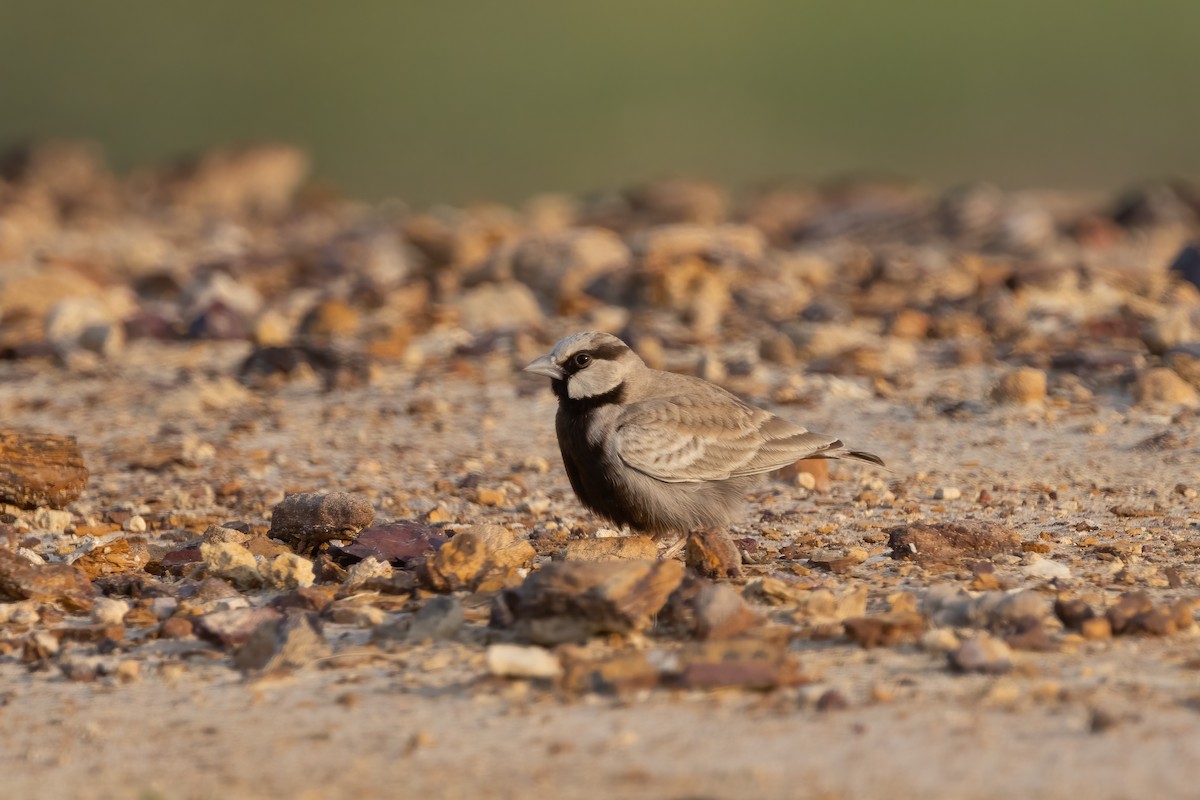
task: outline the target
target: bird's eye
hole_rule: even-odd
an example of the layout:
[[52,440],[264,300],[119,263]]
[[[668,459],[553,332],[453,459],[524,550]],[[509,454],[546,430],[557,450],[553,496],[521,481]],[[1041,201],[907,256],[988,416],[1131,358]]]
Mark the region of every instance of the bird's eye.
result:
[[573,362],[577,368],[586,368],[592,361],[592,357],[586,353],[580,353],[574,356]]

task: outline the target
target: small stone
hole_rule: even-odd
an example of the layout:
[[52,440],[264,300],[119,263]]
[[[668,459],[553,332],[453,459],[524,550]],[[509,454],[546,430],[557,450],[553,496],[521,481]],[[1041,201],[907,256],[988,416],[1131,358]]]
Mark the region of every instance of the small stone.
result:
[[996,401],[1004,403],[1035,404],[1044,402],[1047,394],[1047,377],[1044,371],[1033,368],[1025,367],[1013,371],[1002,377],[992,390],[992,396]]
[[262,579],[254,557],[246,547],[226,542],[201,543],[200,554],[209,573],[217,577],[226,579],[236,587],[243,590],[257,588],[262,585]]
[[738,592],[726,583],[705,583],[696,594],[693,604],[697,637],[703,640],[715,640],[733,638],[761,624],[762,616],[749,607]]
[[332,622],[364,629],[376,627],[384,623],[387,618],[386,612],[374,606],[342,602],[334,602],[325,613]]
[[821,694],[816,703],[816,710],[822,712],[826,712],[838,710],[844,710],[849,708],[849,701],[838,690],[830,688]]
[[620,651],[599,657],[577,652],[570,647],[561,649],[563,672],[561,683],[563,690],[574,695],[589,693],[623,696],[638,691],[653,688],[661,682],[662,675],[658,667],[650,661],[645,651]]
[[562,674],[562,667],[558,658],[552,653],[541,647],[506,644],[493,644],[486,649],[485,659],[488,671],[492,675],[504,678],[538,679],[555,680]]
[[48,630],[37,630],[27,634],[22,643],[22,661],[26,663],[36,663],[55,656],[60,651],[60,643],[58,638]]
[[20,555],[0,549],[0,599],[15,600],[28,600],[47,603],[54,603],[69,611],[76,612],[88,612],[93,604],[94,589],[90,580],[83,571],[74,566],[63,564],[50,564],[36,565]]
[[979,559],[1015,551],[1020,547],[1021,537],[1014,531],[999,524],[976,520],[963,520],[958,522],[929,524],[917,523],[888,531],[890,545],[895,559],[909,559],[928,564],[943,563],[957,563],[969,558]]
[[260,347],[275,347],[287,345],[292,340],[292,326],[284,315],[273,309],[265,309],[255,320],[252,331],[252,337],[255,344]]
[[800,487],[820,493],[828,493],[831,488],[831,482],[829,470],[829,463],[827,459],[804,459],[782,468],[776,472],[781,480],[794,482]]
[[462,326],[471,333],[486,333],[498,331],[515,331],[541,327],[544,322],[544,315],[534,293],[522,283],[510,282],[484,284],[463,292],[458,298],[455,304],[459,313]]
[[184,639],[194,636],[194,627],[192,621],[186,617],[178,616],[174,616],[163,621],[160,626],[158,634],[159,638],[170,639]]
[[1069,580],[1072,574],[1070,567],[1064,563],[1050,559],[1036,558],[1021,569],[1028,578],[1038,580],[1053,581],[1051,580],[1064,581]]
[[425,562],[425,567],[421,574],[424,582],[431,590],[443,592],[460,590],[472,587],[483,575],[488,568],[490,552],[486,544],[478,534],[468,531],[458,534],[445,543],[434,555]]
[[925,626],[923,618],[917,613],[893,613],[844,619],[843,623],[848,637],[866,650],[879,646],[891,646],[918,641],[923,634]]
[[607,538],[597,538],[569,541],[562,557],[567,561],[600,561],[638,559],[655,559],[658,553],[657,546],[648,536],[636,535]]
[[47,341],[62,355],[76,348],[83,348],[107,357],[118,355],[124,344],[124,328],[106,303],[99,298],[73,297],[61,300],[46,314],[45,331]]
[[71,436],[26,432],[0,428],[0,503],[10,503],[20,508],[31,509],[47,505],[53,508],[61,508],[79,497],[87,486],[89,473],[75,438]]
[[961,498],[962,494],[960,488],[949,486],[938,488],[935,492],[934,499],[941,500],[956,500]]
[[537,554],[532,544],[513,530],[501,525],[479,525],[465,529],[478,535],[489,551],[489,559],[492,566],[504,569],[521,569],[530,567]]
[[1012,667],[1012,653],[1009,647],[1001,640],[981,632],[973,638],[966,641],[956,650],[949,655],[950,665],[960,672],[978,672],[990,674],[999,674],[1009,671]]
[[360,315],[356,309],[343,300],[336,298],[329,298],[320,302],[309,311],[300,322],[299,332],[309,340],[323,344],[340,339],[357,336],[362,323]]
[[529,576],[519,588],[502,592],[497,598],[492,617],[492,625],[514,628],[519,636],[532,642],[545,645],[583,641],[593,635],[605,633],[623,634],[645,630],[684,577],[684,566],[676,561],[611,561],[607,562],[560,562],[547,565]]
[[1200,392],[1171,369],[1166,367],[1158,367],[1147,370],[1139,377],[1134,389],[1134,396],[1137,404],[1147,406],[1159,405],[1196,407],[1200,405]]
[[1029,627],[1031,622],[1040,622],[1050,616],[1052,607],[1046,597],[1034,591],[1022,590],[1011,592],[989,592],[977,598],[971,613],[975,619],[981,619],[992,631],[1009,630]]
[[285,553],[280,555],[260,569],[264,581],[270,588],[287,590],[312,586],[315,580],[313,562],[294,553]]
[[331,648],[323,635],[318,617],[310,613],[291,613],[279,618],[266,621],[257,627],[233,655],[233,665],[244,671],[255,670],[296,669],[311,665],[330,654]]
[[407,640],[415,643],[453,639],[464,624],[465,615],[462,602],[455,596],[435,596],[426,601],[413,617],[406,636]]
[[34,512],[32,521],[34,530],[49,533],[61,534],[71,525],[74,518],[72,512],[45,508],[39,508]]
[[[344,555],[353,560],[360,560],[370,557],[389,562],[398,567],[403,567],[418,559],[431,555],[448,540],[440,529],[411,522],[398,522],[372,526],[360,532],[353,543],[335,550],[337,555]],[[339,558],[342,564],[349,562]]]
[[123,523],[122,528],[126,531],[136,533],[143,533],[147,531],[148,527],[144,518],[139,515],[133,515]]
[[921,647],[928,652],[948,654],[956,650],[961,646],[961,641],[950,628],[932,628],[922,636],[920,643]]
[[714,578],[731,578],[740,576],[742,563],[740,551],[724,531],[713,529],[702,529],[689,533],[685,547],[685,561],[688,567],[703,577]]
[[1054,605],[1054,613],[1066,628],[1080,630],[1085,622],[1096,617],[1096,613],[1086,601],[1078,598],[1059,598]]
[[137,682],[140,678],[140,662],[132,659],[123,659],[117,665],[114,674],[118,682],[125,684]]
[[[131,542],[129,538],[118,538],[98,546],[75,561],[73,565],[80,569],[90,578],[95,579],[105,575],[127,574],[141,569],[149,562],[150,554],[145,544],[136,540]],[[195,561],[199,560],[198,550]]]
[[274,598],[270,601],[270,606],[284,612],[289,610],[321,612],[332,602],[333,598],[328,586],[316,587],[300,588]]
[[1151,612],[1154,608],[1153,602],[1145,590],[1125,593],[1117,603],[1107,609],[1106,616],[1111,625],[1112,633],[1118,635],[1125,633],[1131,622],[1137,616]]
[[211,612],[196,618],[193,622],[195,633],[200,637],[225,648],[241,645],[264,623],[276,621],[282,617],[281,613],[273,608],[265,607],[254,608],[245,607]]
[[376,511],[365,495],[338,492],[324,495],[309,493],[292,494],[273,507],[269,536],[284,541],[303,554],[313,552],[319,545],[332,539],[350,539],[373,522]]
[[41,620],[36,601],[28,601],[14,602],[0,602],[0,624],[6,624],[10,623],[27,627],[35,625]]
[[343,592],[352,593],[371,580],[388,580],[393,576],[394,570],[390,563],[379,560],[373,556],[364,559],[351,567],[343,584]]
[[736,687],[763,690],[798,684],[804,680],[795,656],[788,649],[786,640],[763,640],[751,638],[724,640],[685,646],[679,656],[680,661],[678,681],[683,688],[696,689],[711,689],[723,687]]
[[475,494],[476,502],[480,505],[491,507],[497,507],[505,505],[507,498],[506,492],[502,489],[483,487],[477,489]]
[[1110,639],[1113,634],[1112,625],[1106,617],[1092,617],[1080,621],[1078,628],[1081,634],[1085,639],[1092,640],[1103,640]]
[[96,600],[93,605],[91,615],[93,622],[104,625],[120,625],[131,606],[127,601],[115,598],[101,597]]

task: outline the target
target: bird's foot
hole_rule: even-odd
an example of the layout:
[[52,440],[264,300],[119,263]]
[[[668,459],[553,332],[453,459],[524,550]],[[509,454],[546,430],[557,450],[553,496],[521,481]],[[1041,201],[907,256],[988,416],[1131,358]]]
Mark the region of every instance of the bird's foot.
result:
[[670,560],[676,557],[683,549],[687,542],[687,536],[680,536],[671,544],[666,547],[659,555],[659,560]]

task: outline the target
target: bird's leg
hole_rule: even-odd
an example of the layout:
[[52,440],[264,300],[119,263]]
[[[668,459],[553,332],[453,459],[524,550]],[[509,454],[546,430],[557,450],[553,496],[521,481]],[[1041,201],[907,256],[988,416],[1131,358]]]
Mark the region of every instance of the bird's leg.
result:
[[659,560],[670,560],[680,553],[686,544],[687,540],[687,536],[678,534],[678,538],[671,544],[666,547],[659,556]]

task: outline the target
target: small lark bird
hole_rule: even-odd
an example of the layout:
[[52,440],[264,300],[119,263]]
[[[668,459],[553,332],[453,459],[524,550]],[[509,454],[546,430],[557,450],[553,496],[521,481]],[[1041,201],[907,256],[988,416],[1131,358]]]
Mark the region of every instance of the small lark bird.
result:
[[564,465],[574,492],[583,504],[612,522],[658,537],[681,536],[699,529],[726,529],[745,505],[745,493],[762,474],[807,458],[844,458],[882,466],[882,460],[873,454],[848,449],[837,437],[808,431],[743,401],[718,386],[698,378],[650,369],[620,338],[600,332],[582,332],[560,340],[550,353],[525,366],[525,371],[548,377],[559,402],[556,430]]

